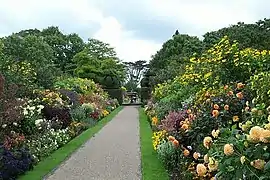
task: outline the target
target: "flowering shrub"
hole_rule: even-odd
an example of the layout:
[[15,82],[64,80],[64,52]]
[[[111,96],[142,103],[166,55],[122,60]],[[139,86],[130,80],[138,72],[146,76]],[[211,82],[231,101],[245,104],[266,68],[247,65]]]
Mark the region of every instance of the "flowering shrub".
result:
[[32,169],[34,164],[34,161],[29,151],[24,148],[22,148],[14,150],[9,150],[5,148],[1,145],[0,148],[0,179],[6,180],[5,179],[15,180],[17,176],[24,174],[24,172],[25,172]]
[[30,140],[28,140],[26,141],[26,145],[30,152],[32,154],[36,161],[39,161],[40,159],[49,155],[54,151],[65,144],[70,141],[71,138],[68,133],[69,129],[67,128],[68,129],[58,130],[50,129],[49,131],[34,137]]
[[[239,50],[237,42],[231,43],[226,36],[216,45],[203,54],[201,57],[191,58],[189,63],[186,66],[185,71],[173,80],[157,86],[152,93],[153,98],[147,105],[145,109],[146,113],[149,117],[154,131],[153,136],[153,145],[165,167],[176,179],[268,179],[270,175],[270,157],[269,153],[270,135],[270,107],[269,94],[270,78],[269,71],[270,55],[269,51],[261,51],[250,49]],[[160,133],[166,130],[166,133]]]

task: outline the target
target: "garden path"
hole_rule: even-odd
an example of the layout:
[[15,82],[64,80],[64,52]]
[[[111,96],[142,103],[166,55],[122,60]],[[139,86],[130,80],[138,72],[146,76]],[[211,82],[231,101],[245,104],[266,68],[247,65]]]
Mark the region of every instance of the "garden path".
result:
[[124,108],[116,117],[106,125],[93,137],[67,160],[61,165],[50,175],[44,179],[51,180],[141,180],[141,171],[140,167],[141,163],[140,156],[140,147],[139,124],[139,118],[138,107],[133,106],[125,107]]

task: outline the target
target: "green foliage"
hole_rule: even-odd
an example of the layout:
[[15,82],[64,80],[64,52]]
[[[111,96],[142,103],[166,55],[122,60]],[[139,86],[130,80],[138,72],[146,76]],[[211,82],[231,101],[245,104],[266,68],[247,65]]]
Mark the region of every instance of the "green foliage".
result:
[[123,93],[122,89],[104,89],[109,95],[112,99],[117,99],[120,105],[123,103]]
[[257,49],[260,50],[269,50],[270,40],[269,42],[270,35],[269,31],[270,23],[270,19],[265,19],[257,22],[253,24],[246,24],[242,22],[240,22],[235,25],[231,25],[230,27],[226,27],[221,29],[217,31],[209,32],[204,35],[204,39],[203,41],[207,49],[209,48],[220,41],[224,36],[228,36],[230,40],[236,40],[239,44],[240,49],[251,48]]

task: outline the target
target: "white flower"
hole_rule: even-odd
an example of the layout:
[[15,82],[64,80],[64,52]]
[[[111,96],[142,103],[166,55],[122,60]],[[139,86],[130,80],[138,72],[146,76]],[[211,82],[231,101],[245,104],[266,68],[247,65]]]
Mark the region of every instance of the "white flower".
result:
[[15,122],[13,122],[13,125],[15,126],[19,125]]
[[6,128],[7,124],[3,124],[2,127],[2,128]]

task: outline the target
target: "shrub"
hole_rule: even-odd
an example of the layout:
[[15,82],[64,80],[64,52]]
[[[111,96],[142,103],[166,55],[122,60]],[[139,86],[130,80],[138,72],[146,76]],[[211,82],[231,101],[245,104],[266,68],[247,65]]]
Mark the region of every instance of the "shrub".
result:
[[7,180],[15,180],[18,176],[23,174],[27,171],[32,169],[34,164],[34,161],[28,150],[24,148],[17,149],[13,150],[9,150],[4,148],[2,144],[0,147],[0,179]]

